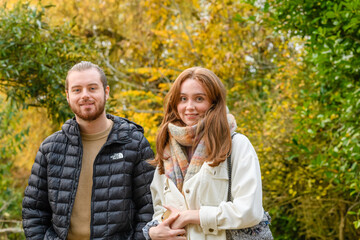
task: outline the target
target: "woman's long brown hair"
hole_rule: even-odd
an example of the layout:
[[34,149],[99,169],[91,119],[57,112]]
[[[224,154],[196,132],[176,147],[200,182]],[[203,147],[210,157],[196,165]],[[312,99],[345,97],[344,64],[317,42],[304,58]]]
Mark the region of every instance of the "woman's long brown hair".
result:
[[224,161],[231,149],[231,139],[229,127],[226,114],[226,89],[218,77],[211,71],[205,68],[199,67],[193,67],[183,71],[177,78],[170,89],[165,98],[164,107],[164,117],[160,126],[159,129],[156,140],[156,148],[157,152],[154,161],[150,162],[154,165],[158,165],[160,174],[164,174],[163,160],[168,158],[168,156],[164,156],[164,150],[169,141],[168,123],[174,123],[180,125],[185,126],[180,117],[177,111],[177,106],[180,100],[180,89],[183,82],[188,79],[193,79],[197,81],[201,84],[212,103],[211,106],[205,114],[204,119],[198,123],[195,140],[193,147],[197,146],[200,140],[203,138],[208,152],[205,161],[209,162],[209,165],[213,167]]

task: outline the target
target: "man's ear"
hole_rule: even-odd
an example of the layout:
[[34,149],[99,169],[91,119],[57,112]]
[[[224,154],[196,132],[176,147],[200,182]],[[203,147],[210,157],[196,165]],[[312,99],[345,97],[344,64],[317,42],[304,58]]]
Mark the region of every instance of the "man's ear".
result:
[[68,90],[65,90],[67,102],[69,103],[69,95]]
[[110,87],[107,85],[105,89],[105,91],[106,101],[109,97]]

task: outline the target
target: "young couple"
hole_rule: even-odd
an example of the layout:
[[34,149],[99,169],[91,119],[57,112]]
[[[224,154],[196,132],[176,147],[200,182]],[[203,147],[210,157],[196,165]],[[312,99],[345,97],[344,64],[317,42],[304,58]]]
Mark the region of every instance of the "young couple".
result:
[[[95,64],[88,62],[80,62],[70,69],[66,78],[65,89],[68,103],[76,117],[65,122],[61,130],[46,138],[39,148],[31,173],[23,202],[23,227],[27,239],[159,239],[190,239],[194,240],[209,239],[226,239],[226,230],[246,228],[256,225],[263,219],[261,176],[258,158],[252,145],[243,134],[234,134],[236,127],[235,118],[227,112],[226,101],[226,91],[223,84],[213,72],[205,68],[197,67],[186,69],[177,78],[166,96],[164,108],[164,117],[158,131],[155,158],[148,142],[144,136],[142,127],[126,119],[106,114],[105,106],[110,90],[103,70]],[[228,179],[231,178],[231,192],[232,200],[228,200]],[[228,173],[227,159],[231,155],[231,177]]]

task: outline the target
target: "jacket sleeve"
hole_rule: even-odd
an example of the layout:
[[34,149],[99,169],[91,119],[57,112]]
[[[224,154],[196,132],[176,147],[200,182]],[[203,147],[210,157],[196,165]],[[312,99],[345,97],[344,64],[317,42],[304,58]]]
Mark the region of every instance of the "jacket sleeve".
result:
[[237,229],[251,227],[259,223],[262,219],[264,210],[262,204],[262,190],[261,175],[259,163],[255,150],[246,136],[238,134],[233,137],[231,158],[232,164],[232,172],[231,176],[232,182],[232,186],[231,191],[233,200],[228,202],[224,201],[219,204],[219,206],[201,206],[199,214],[200,218],[200,224],[205,234],[211,234],[216,235],[220,229]]
[[35,161],[32,167],[31,174],[28,181],[28,185],[25,190],[24,197],[22,204],[22,210],[23,226],[26,239],[44,239],[45,234],[51,226],[51,215],[52,215],[48,199],[47,174],[47,161],[45,156],[42,150],[43,150],[44,142],[40,148],[36,156]]
[[134,167],[133,178],[133,201],[135,202],[136,210],[135,221],[136,227],[134,235],[134,239],[138,240],[145,239],[142,232],[142,228],[146,225],[147,222],[151,221],[153,212],[152,201],[150,189],[150,185],[152,181],[154,172],[154,167],[149,164],[147,160],[154,159],[154,154],[147,139],[143,135],[140,140],[139,149],[139,158]]

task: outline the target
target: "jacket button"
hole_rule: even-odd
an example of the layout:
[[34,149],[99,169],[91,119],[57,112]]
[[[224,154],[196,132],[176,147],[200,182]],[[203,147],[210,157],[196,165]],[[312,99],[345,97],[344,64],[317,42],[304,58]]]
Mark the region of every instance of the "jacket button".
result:
[[191,191],[188,189],[187,188],[185,192],[188,193]]
[[166,190],[169,188],[166,186],[165,189]]
[[214,230],[215,229],[209,228],[209,232],[213,232]]

